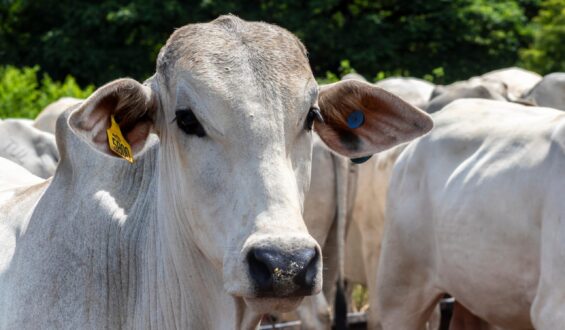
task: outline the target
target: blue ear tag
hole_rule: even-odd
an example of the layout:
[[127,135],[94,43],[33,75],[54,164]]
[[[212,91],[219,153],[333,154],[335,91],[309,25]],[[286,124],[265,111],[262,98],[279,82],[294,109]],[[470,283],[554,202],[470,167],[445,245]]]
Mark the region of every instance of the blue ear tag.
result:
[[364,112],[358,110],[351,112],[347,118],[347,123],[349,127],[349,128],[354,129],[358,128],[364,124],[365,119]]
[[356,164],[361,164],[369,160],[372,156],[373,155],[370,155],[368,156],[356,158],[352,158],[351,161]]

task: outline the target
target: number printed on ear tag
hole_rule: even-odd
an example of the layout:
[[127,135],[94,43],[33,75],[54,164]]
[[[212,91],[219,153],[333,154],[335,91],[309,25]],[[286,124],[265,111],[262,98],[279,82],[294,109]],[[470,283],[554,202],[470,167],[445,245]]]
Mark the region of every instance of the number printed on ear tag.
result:
[[353,129],[358,128],[364,124],[365,119],[364,112],[358,110],[351,112],[347,118],[347,123],[349,127],[349,128]]
[[107,130],[107,132],[109,147],[112,151],[121,157],[125,159],[131,163],[133,163],[133,158],[130,145],[123,136],[120,129],[119,125],[117,124],[113,115],[111,115],[111,126]]

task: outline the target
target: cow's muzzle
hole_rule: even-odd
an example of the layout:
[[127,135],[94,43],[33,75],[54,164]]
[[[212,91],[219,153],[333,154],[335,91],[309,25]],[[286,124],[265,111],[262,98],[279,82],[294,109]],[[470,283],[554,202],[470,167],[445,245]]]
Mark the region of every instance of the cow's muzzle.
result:
[[254,285],[257,296],[262,297],[286,297],[312,295],[315,289],[318,272],[320,271],[320,254],[316,247],[299,249],[290,252],[273,246],[269,247],[251,248],[247,255],[247,261],[249,268],[249,274]]

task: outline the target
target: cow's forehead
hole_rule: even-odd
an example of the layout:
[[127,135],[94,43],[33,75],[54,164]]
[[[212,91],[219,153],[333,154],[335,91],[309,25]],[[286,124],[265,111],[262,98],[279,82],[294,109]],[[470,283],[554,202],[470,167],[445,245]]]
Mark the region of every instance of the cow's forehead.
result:
[[232,76],[243,74],[252,75],[259,88],[264,86],[283,88],[287,85],[310,79],[312,73],[306,55],[306,50],[300,41],[292,34],[284,29],[274,25],[260,22],[246,22],[234,16],[228,15],[219,18],[209,23],[187,25],[175,31],[161,51],[157,65],[157,71],[168,80],[174,78],[178,72],[189,71],[194,78],[211,81],[228,79]]

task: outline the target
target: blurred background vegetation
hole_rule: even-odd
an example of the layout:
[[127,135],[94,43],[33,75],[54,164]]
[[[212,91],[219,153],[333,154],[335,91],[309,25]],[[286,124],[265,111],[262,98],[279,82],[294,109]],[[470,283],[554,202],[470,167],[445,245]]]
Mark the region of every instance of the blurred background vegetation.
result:
[[343,74],[355,71],[374,81],[393,75],[418,77],[442,84],[464,79],[503,67],[518,65],[542,74],[554,71],[565,71],[565,0],[310,0],[251,0],[247,1],[213,0],[188,1],[172,0],[0,0],[0,117],[33,116],[42,106],[60,95],[83,97],[92,91],[92,85],[98,86],[115,78],[128,76],[142,81],[154,72],[156,55],[174,29],[191,22],[209,21],[221,14],[232,13],[248,20],[260,20],[278,24],[295,33],[306,44],[315,75],[325,81],[337,80]]

